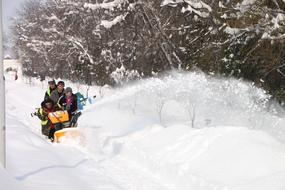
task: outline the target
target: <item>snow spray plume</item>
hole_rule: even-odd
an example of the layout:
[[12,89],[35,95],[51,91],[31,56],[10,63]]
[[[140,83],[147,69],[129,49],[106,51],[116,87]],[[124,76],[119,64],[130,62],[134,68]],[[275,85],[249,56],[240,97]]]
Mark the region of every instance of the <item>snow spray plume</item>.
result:
[[[132,98],[136,104],[135,112],[142,112],[146,108],[154,110],[159,114],[159,120],[162,121],[163,116],[171,118],[172,121],[178,120],[187,123],[192,127],[198,128],[224,126],[242,126],[255,129],[262,129],[274,134],[280,139],[285,139],[285,129],[282,129],[281,124],[284,120],[277,113],[279,108],[275,105],[271,104],[269,95],[263,90],[254,86],[254,84],[240,80],[229,78],[215,77],[207,75],[201,72],[193,72],[189,73],[181,72],[172,72],[167,75],[159,78],[149,78],[122,88],[109,97],[97,102],[96,106],[102,106],[106,103],[120,101],[129,103]],[[169,104],[173,106],[169,109]]]

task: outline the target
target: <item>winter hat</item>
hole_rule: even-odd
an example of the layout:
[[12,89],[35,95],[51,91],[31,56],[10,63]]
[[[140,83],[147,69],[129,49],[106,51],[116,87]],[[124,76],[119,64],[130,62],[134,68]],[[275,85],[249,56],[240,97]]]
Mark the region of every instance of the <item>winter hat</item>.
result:
[[48,84],[52,85],[50,84],[56,84],[56,83],[54,79],[49,81],[48,80]]
[[68,87],[65,89],[65,93],[71,92],[72,94],[72,88],[70,87]]
[[64,85],[66,84],[62,81],[60,81],[56,84],[59,85],[65,86]]

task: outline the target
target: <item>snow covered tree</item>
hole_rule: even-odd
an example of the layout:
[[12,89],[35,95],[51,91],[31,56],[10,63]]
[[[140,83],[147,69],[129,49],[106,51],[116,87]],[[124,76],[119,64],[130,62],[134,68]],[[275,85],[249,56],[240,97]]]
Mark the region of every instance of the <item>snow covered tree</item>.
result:
[[[284,49],[285,37],[285,2],[281,0],[264,0],[260,1],[250,0],[222,0],[218,1],[206,0],[148,0],[144,1],[136,0],[47,0],[43,1],[29,0],[20,12],[20,16],[13,25],[15,48],[24,63],[25,73],[31,75],[48,75],[52,77],[60,77],[83,82],[88,84],[95,83],[100,85],[109,84],[119,84],[126,79],[127,73],[137,74],[133,79],[151,76],[155,73],[160,73],[174,68],[188,70],[197,67],[208,73],[218,73],[231,76],[246,78],[266,87],[274,93],[284,87],[285,69],[285,53]],[[118,81],[118,73],[121,73],[122,81]],[[123,67],[125,72],[118,72]]]

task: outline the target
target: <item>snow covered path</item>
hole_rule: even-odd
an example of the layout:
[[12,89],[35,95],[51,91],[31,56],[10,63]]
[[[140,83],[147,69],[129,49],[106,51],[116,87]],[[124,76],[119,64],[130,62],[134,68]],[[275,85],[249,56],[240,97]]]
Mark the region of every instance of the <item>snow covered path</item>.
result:
[[[31,87],[29,85],[7,81],[7,143],[8,165],[8,170],[19,182],[23,184],[29,189],[55,189],[102,189],[101,184],[105,187],[113,187],[112,183],[108,178],[104,178],[101,174],[97,174],[96,169],[92,166],[92,162],[84,153],[73,147],[62,146],[50,143],[40,135],[40,129],[39,122],[35,119],[31,118],[29,114],[31,113],[41,100],[43,91],[41,88]],[[92,185],[96,183],[96,188]]]
[[[113,92],[105,98],[97,100],[94,106],[90,106],[80,119],[80,129],[87,135],[83,144],[76,141],[63,144],[52,144],[41,136],[39,122],[36,118],[31,118],[30,114],[41,101],[44,91],[39,85],[30,86],[21,81],[6,80],[7,105],[7,143],[8,165],[7,172],[17,181],[19,189],[88,190],[185,190],[193,189],[198,190],[281,190],[285,189],[285,145],[263,130],[253,130],[246,127],[236,127],[247,125],[243,116],[231,121],[224,121],[213,120],[213,127],[191,129],[186,121],[182,116],[183,112],[172,100],[164,107],[163,124],[160,124],[156,111],[149,106],[151,102],[141,92],[139,97],[131,90],[119,90],[121,93]],[[202,111],[202,107],[196,123],[202,125]],[[279,120],[270,116],[268,120]],[[267,124],[266,117],[263,123]],[[207,118],[211,113],[207,112]],[[279,118],[282,124],[283,119]],[[0,173],[2,177],[2,169]]]

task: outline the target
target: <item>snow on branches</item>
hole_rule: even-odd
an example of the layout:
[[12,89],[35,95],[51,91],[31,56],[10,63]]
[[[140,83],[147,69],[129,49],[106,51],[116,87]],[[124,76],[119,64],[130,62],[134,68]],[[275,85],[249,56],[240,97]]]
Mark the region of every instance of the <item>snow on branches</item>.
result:
[[[31,74],[44,74],[53,77],[58,76],[83,81],[87,83],[94,82],[98,84],[120,84],[135,73],[135,76],[146,77],[175,68],[183,70],[189,70],[195,68],[199,68],[206,72],[241,77],[256,81],[265,81],[270,87],[283,82],[276,82],[284,72],[280,66],[284,64],[285,25],[285,2],[278,0],[259,1],[255,0],[241,0],[235,1],[221,0],[217,1],[205,0],[96,0],[85,1],[67,0],[56,1],[48,0],[42,2],[36,1],[28,1],[20,12],[20,17],[14,22],[13,29],[15,46],[19,56],[28,61],[26,65]],[[277,67],[280,71],[276,72]]]

